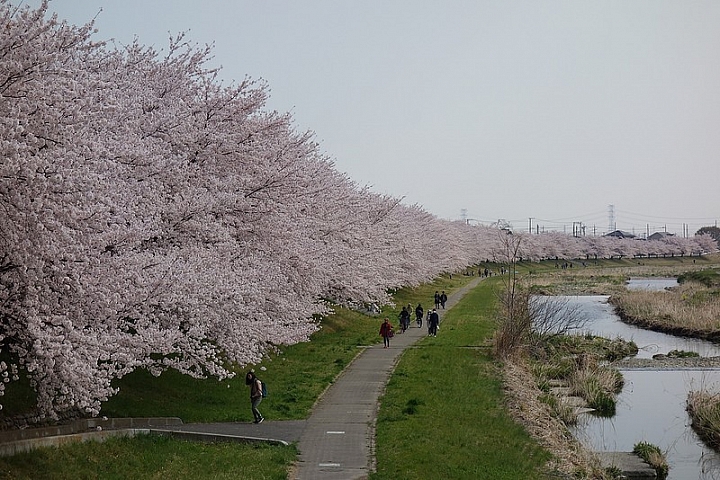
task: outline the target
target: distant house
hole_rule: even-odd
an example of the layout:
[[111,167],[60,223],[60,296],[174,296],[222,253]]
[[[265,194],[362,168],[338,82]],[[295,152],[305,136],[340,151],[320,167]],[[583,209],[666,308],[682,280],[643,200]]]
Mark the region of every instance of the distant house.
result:
[[676,235],[671,233],[665,232],[656,232],[654,233],[648,237],[648,240],[661,240],[666,238],[675,236]]
[[605,235],[606,237],[625,238],[629,238],[631,239],[636,237],[635,235],[629,232],[624,231],[620,230],[616,230],[614,231],[609,233]]

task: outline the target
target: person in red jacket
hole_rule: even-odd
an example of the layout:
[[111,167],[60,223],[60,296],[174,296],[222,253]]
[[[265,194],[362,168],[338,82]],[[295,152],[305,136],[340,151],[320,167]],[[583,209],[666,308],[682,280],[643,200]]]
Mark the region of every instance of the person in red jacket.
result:
[[390,323],[388,318],[385,318],[383,323],[381,325],[379,334],[383,337],[384,343],[384,348],[388,348],[390,345],[390,339],[394,334],[393,327]]

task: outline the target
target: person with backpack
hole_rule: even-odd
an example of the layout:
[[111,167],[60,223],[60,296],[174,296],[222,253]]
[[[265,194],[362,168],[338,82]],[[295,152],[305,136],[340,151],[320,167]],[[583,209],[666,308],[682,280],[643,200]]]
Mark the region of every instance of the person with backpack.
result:
[[250,392],[251,408],[254,418],[254,423],[258,424],[263,422],[264,418],[258,409],[259,405],[263,398],[263,384],[261,380],[257,378],[253,369],[251,369],[246,376],[246,385],[250,386]]

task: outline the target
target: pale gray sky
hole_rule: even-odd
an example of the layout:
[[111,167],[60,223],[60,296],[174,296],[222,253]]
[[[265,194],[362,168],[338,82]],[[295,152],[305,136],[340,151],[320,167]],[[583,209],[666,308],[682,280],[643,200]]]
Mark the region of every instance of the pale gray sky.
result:
[[212,43],[225,82],[264,78],[272,91],[268,109],[291,112],[299,130],[313,130],[322,148],[351,179],[378,192],[404,198],[407,204],[417,203],[440,218],[459,219],[464,208],[468,217],[486,223],[506,218],[518,229],[532,227],[572,231],[572,222],[584,222],[589,232],[605,233],[609,226],[609,205],[614,205],[615,226],[640,234],[665,229],[680,234],[720,220],[720,1],[611,1],[420,1],[366,0],[360,1],[102,0],[52,0],[50,8],[72,24],[83,24],[97,15],[98,38],[127,43],[137,36],[141,43],[165,50],[169,34],[187,31],[189,39],[201,45]]

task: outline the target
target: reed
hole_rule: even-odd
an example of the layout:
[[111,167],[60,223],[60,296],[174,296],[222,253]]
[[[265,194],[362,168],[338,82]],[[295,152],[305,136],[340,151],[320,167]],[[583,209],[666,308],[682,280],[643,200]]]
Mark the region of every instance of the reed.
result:
[[569,386],[573,394],[577,395],[583,398],[587,401],[589,407],[595,409],[596,413],[601,416],[611,416],[615,414],[616,406],[616,394],[621,391],[624,382],[621,374],[616,370],[602,366],[590,365],[584,368],[580,368],[574,371],[568,380]]
[[645,327],[671,333],[676,333],[704,338],[712,338],[720,335],[720,289],[706,286],[696,282],[687,282],[671,290],[661,291],[627,291],[616,294],[611,297],[610,301],[616,308],[625,321]]
[[720,449],[720,394],[707,392],[709,391],[703,389],[689,392],[686,405],[686,408],[691,419],[691,425],[693,429],[703,441],[716,450]]

